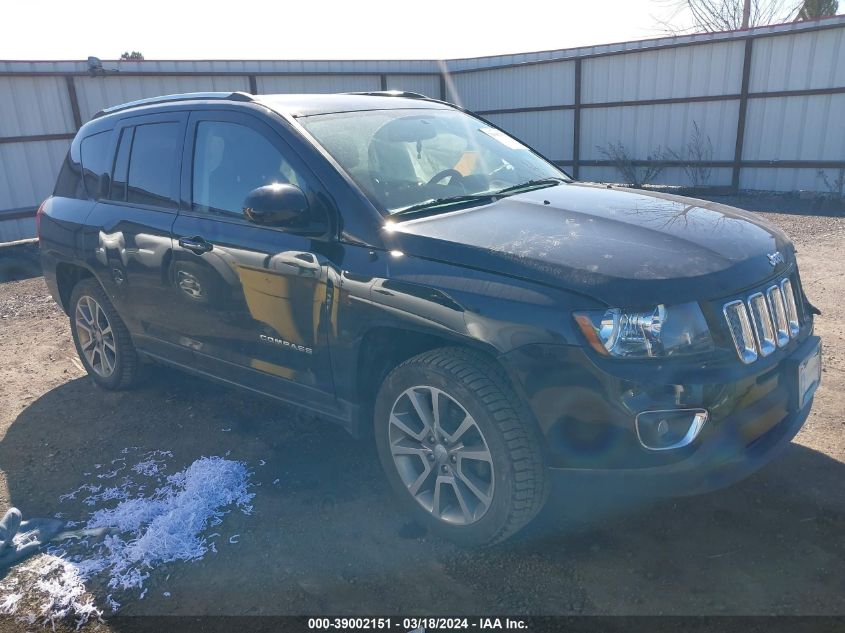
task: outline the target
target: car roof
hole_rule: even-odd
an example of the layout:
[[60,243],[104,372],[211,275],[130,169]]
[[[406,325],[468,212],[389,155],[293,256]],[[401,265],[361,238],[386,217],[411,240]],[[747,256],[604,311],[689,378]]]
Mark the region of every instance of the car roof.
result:
[[241,92],[202,92],[166,95],[138,100],[106,108],[97,113],[94,118],[105,116],[139,108],[152,107],[183,106],[187,103],[199,104],[218,103],[252,103],[262,105],[280,114],[297,117],[342,112],[409,108],[418,109],[450,109],[450,105],[418,94],[396,91],[382,91],[384,92],[328,94],[278,94],[252,95]]

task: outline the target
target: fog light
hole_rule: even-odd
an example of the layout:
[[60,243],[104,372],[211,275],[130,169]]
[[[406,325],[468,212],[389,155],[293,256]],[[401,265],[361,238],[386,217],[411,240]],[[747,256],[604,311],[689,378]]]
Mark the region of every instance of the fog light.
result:
[[636,417],[635,424],[638,438],[642,446],[647,449],[656,451],[677,449],[688,445],[696,439],[708,418],[708,412],[703,409],[676,409],[640,412]]

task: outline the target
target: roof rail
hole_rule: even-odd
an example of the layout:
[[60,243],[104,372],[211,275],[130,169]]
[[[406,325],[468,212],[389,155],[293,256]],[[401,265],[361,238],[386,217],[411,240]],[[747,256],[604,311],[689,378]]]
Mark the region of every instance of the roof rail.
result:
[[250,102],[254,100],[254,96],[244,92],[197,92],[191,93],[173,94],[141,99],[105,108],[97,112],[93,118],[95,118],[127,109],[140,106],[192,100],[226,100],[233,101]]
[[373,96],[399,97],[429,100],[429,97],[420,93],[396,90],[388,90],[384,91],[347,92],[342,94],[352,95]]

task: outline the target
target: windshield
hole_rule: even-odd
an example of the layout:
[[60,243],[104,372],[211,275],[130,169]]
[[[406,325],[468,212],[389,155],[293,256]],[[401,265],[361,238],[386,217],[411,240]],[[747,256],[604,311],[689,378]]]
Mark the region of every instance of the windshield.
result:
[[348,112],[302,117],[298,120],[334,158],[379,209],[389,214],[453,198],[464,201],[538,181],[559,180],[566,178],[563,172],[505,133],[470,115],[451,109],[394,109],[386,110]]

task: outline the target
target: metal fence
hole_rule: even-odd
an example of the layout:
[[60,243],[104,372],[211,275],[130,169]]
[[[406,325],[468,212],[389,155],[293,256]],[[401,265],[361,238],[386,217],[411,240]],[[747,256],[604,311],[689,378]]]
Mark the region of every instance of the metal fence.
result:
[[[508,130],[583,180],[620,182],[621,174],[606,154],[609,144],[622,144],[634,167],[662,167],[655,184],[690,185],[690,172],[708,175],[706,185],[736,189],[787,191],[803,190],[826,191],[845,167],[845,15],[818,21],[758,28],[745,31],[666,38],[590,47],[446,61],[190,61],[104,62],[104,71],[91,73],[85,62],[0,62],[0,242],[34,235],[34,209],[53,187],[59,166],[75,131],[100,108],[144,97],[178,92],[239,90],[254,93],[332,92],[393,89],[414,91],[462,104]],[[685,150],[696,125],[707,150],[694,161]]]

